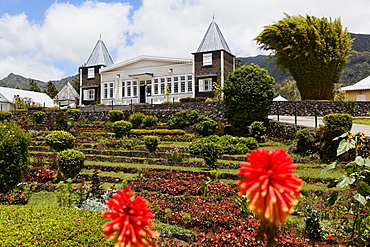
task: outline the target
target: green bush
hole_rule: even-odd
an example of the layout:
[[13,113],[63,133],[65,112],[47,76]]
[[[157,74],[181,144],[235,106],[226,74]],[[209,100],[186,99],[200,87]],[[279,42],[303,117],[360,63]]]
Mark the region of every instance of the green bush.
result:
[[333,114],[329,114],[325,116],[324,116],[323,120],[324,126],[323,130],[324,132],[324,136],[325,140],[332,141],[334,138],[339,136],[346,132],[350,131],[352,127],[352,121],[353,121],[352,117],[348,114],[343,114],[335,113]]
[[4,121],[0,123],[0,193],[4,193],[9,191],[15,187],[20,181],[22,176],[25,172],[29,163],[29,158],[28,147],[31,140],[30,136],[17,126],[17,124],[11,121]]
[[56,130],[68,131],[70,128],[71,127],[68,122],[68,118],[65,112],[64,111],[60,111],[55,115],[54,128]]
[[65,131],[53,131],[45,137],[46,144],[58,152],[68,149],[73,148],[74,146],[75,137],[70,133]]
[[43,246],[57,246],[61,247],[72,246],[91,246],[112,247],[112,242],[106,241],[106,237],[101,234],[102,230],[101,225],[109,221],[101,217],[101,212],[71,208],[50,207],[12,206],[4,206],[0,205],[0,224],[3,228],[0,231],[1,246],[26,246],[30,247]]
[[156,126],[158,121],[158,118],[154,116],[145,116],[143,120],[142,119],[142,123],[143,127],[149,127]]
[[224,91],[224,101],[226,109],[224,114],[231,124],[247,134],[248,132],[248,126],[255,121],[264,121],[268,118],[268,114],[270,113],[274,95],[274,89],[275,79],[268,74],[267,70],[261,68],[257,65],[251,64],[253,65],[245,65],[238,68],[232,73],[229,74],[224,86],[223,93]]
[[146,147],[150,152],[154,152],[156,151],[159,144],[159,138],[155,136],[145,136],[143,139],[144,143]]
[[164,129],[155,129],[151,130],[143,129],[132,129],[130,132],[130,134],[135,135],[185,135],[185,131],[184,130],[176,129],[170,129],[172,130]]
[[32,117],[35,123],[37,124],[41,124],[44,118],[45,114],[45,112],[41,111],[35,111],[37,112],[33,112]]
[[128,136],[132,128],[132,124],[130,122],[121,120],[122,121],[117,121],[111,124],[110,129],[111,132],[115,133],[116,137],[116,138],[120,138],[124,136]]
[[317,152],[319,138],[317,129],[305,128],[298,130],[296,134],[297,141],[296,146],[296,152],[302,154],[302,155],[313,154]]
[[142,123],[143,119],[147,116],[145,114],[138,112],[135,113],[131,115],[130,114],[129,120],[132,124],[133,128],[135,128],[139,127]]
[[63,178],[72,178],[76,176],[82,169],[84,164],[85,158],[84,154],[82,152],[75,150],[71,149],[67,149],[59,153],[57,159],[59,169],[62,173],[63,174]]
[[118,110],[112,110],[108,112],[109,120],[111,122],[121,121],[122,120],[124,115],[123,112],[124,111]]
[[12,113],[9,111],[0,111],[0,122],[5,120],[10,121],[12,116]]
[[170,127],[171,126],[174,126],[179,128],[183,128],[191,126],[198,122],[199,114],[200,113],[196,110],[185,110],[183,111],[177,112],[174,117],[173,116],[169,122]]
[[80,110],[78,109],[68,109],[66,112],[69,120],[74,121],[78,121],[80,118],[82,114]]
[[213,120],[207,120],[196,124],[194,126],[198,134],[203,136],[207,136],[215,134],[216,130],[217,130],[218,122],[217,122]]
[[217,142],[207,141],[201,142],[203,141],[198,140],[190,144],[189,148],[189,152],[190,154],[201,155],[203,158],[206,164],[212,169],[216,169],[218,168],[217,161],[218,157],[222,154],[223,154],[223,150]]
[[265,140],[266,136],[266,132],[267,128],[265,127],[263,122],[259,121],[255,121],[248,127],[249,135],[255,138],[258,142],[262,142]]
[[323,121],[324,125],[321,129],[322,134],[322,138],[320,150],[320,155],[321,159],[325,162],[331,162],[336,160],[337,154],[336,156],[339,143],[339,140],[333,142],[333,139],[341,135],[346,132],[350,131],[352,127],[352,117],[348,114],[343,114],[335,113],[333,114],[329,114],[323,117]]

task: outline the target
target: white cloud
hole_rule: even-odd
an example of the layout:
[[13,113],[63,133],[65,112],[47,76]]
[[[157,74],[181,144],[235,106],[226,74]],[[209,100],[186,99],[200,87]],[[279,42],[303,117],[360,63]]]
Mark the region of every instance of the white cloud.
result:
[[[191,52],[196,51],[214,15],[217,22],[232,52],[238,56],[253,56],[261,53],[253,39],[262,31],[264,26],[269,25],[283,18],[285,13],[292,15],[313,15],[319,17],[341,18],[344,27],[348,27],[349,32],[360,33],[370,33],[368,14],[370,7],[370,0],[329,0],[325,1],[317,0],[306,1],[298,0],[262,0],[258,1],[244,0],[230,0],[226,1],[204,0],[142,0],[142,6],[132,13],[131,4],[118,2],[108,3],[96,1],[86,1],[81,4],[74,4],[71,0],[67,2],[55,1],[45,13],[45,20],[36,22],[29,20],[26,12],[15,15],[4,14],[0,19],[0,79],[6,76],[11,72],[46,81],[72,75],[80,65],[86,62],[101,33],[102,38],[116,62],[142,55],[147,55],[192,58]],[[66,73],[58,64],[68,64],[72,69]],[[130,36],[130,40],[125,39]]]

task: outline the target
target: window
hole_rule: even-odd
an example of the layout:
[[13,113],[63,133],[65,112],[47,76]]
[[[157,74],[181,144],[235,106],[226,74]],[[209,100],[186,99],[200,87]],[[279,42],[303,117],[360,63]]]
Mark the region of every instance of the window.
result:
[[158,83],[158,79],[154,79],[154,95],[158,95],[158,91],[159,87]]
[[174,93],[178,93],[179,86],[178,77],[174,77],[173,89]]
[[172,89],[173,91],[172,86],[172,78],[168,77],[167,80],[167,85],[169,89],[169,93],[171,94],[173,92]]
[[151,96],[152,94],[152,81],[151,80],[147,80],[146,83],[146,88],[147,96]]
[[203,66],[207,66],[212,65],[212,53],[205,53],[207,54],[203,54]]
[[127,85],[126,83],[127,87],[127,97],[131,97],[131,81],[127,81]]
[[133,81],[133,96],[136,97],[137,97],[137,82],[135,81]]
[[88,68],[88,77],[86,78],[90,79],[95,78],[95,72],[94,68]]
[[212,78],[206,78],[204,79],[200,79],[199,82],[199,92],[212,91]]
[[188,86],[188,92],[192,92],[192,76],[187,76],[187,78],[188,82],[187,80]]
[[110,83],[109,86],[109,97],[112,98],[113,98],[114,90],[114,83]]
[[104,99],[108,98],[108,84],[104,84],[104,93],[103,98],[106,98]]
[[165,78],[161,78],[160,81],[160,89],[161,91],[160,90],[161,94],[165,94]]
[[95,98],[95,90],[93,89],[85,89],[84,92],[84,100],[94,100]]
[[181,93],[184,93],[186,88],[186,84],[184,83],[186,83],[185,79],[186,77],[185,76],[181,76],[180,79],[180,87]]
[[125,97],[125,86],[126,82],[122,82],[122,97]]

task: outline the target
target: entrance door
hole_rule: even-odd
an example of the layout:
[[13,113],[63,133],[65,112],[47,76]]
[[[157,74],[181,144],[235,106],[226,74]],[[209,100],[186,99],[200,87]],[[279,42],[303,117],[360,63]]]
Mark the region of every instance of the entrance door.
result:
[[140,103],[146,103],[146,87],[145,85],[141,85],[140,88]]

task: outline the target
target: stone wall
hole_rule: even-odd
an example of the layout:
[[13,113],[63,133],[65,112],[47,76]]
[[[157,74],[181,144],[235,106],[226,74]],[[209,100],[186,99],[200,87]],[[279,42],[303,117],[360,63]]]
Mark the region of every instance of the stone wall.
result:
[[[198,109],[199,113],[219,122],[228,123],[223,114],[225,109],[223,102],[188,102],[186,103],[162,104],[144,104],[122,105],[108,105],[100,106],[80,107],[77,109],[81,110],[83,119],[92,123],[99,121],[103,122],[108,121],[108,112],[111,110],[122,110],[124,113],[124,120],[128,120],[130,115],[135,112],[141,112],[147,115],[152,115],[157,117],[160,122],[166,122],[179,111],[194,109]],[[285,102],[273,102],[271,113],[271,115],[294,115],[295,110],[296,108],[297,116],[314,116],[316,107],[318,116],[323,116],[332,113],[348,113],[341,101],[287,101]],[[370,102],[357,102],[355,116],[368,116],[367,112],[370,111]],[[43,125],[50,126],[54,116],[57,111],[51,111],[47,110]],[[13,113],[14,117],[18,117],[25,114],[32,119],[32,111],[17,111]]]
[[[316,108],[318,116],[324,116],[328,114],[335,113],[349,113],[345,106],[344,106],[343,102],[339,101],[283,101],[279,102],[273,102],[271,113],[273,115],[287,115],[291,116],[297,114],[297,116],[315,116],[315,108]],[[356,107],[355,111],[354,116],[368,116],[368,111],[370,111],[370,102],[365,101],[363,102],[356,102]]]

